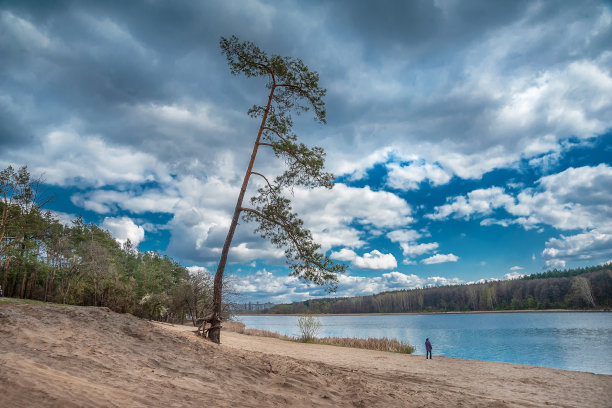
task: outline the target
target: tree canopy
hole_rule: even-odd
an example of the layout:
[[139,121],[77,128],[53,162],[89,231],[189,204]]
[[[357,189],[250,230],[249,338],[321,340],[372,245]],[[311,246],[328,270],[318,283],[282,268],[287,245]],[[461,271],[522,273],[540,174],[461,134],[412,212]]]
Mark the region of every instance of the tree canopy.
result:
[[[0,172],[0,282],[5,296],[88,306],[105,306],[117,312],[127,312],[146,318],[182,321],[187,317],[196,319],[209,313],[212,305],[212,276],[206,272],[190,273],[176,261],[155,252],[140,252],[128,241],[122,246],[106,231],[93,224],[88,224],[79,216],[69,225],[63,225],[51,212],[41,209],[46,200],[40,195],[41,179],[31,177],[27,167],[23,166],[16,170],[10,166]],[[228,311],[225,304],[221,312],[226,315]]]

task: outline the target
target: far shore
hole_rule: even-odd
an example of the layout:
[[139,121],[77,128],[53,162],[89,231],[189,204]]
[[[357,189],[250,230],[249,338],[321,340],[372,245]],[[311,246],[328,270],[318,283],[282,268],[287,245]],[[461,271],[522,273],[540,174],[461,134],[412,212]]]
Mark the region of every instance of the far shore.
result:
[[456,314],[485,314],[508,313],[607,313],[612,312],[612,309],[596,309],[592,310],[570,309],[546,309],[540,310],[531,309],[527,310],[505,310],[483,311],[459,311],[437,312],[402,312],[392,313],[388,312],[380,313],[344,313],[340,314],[322,313],[297,313],[293,314],[261,313],[236,313],[235,316],[301,316],[306,314],[316,316],[372,316],[395,315],[433,315]]

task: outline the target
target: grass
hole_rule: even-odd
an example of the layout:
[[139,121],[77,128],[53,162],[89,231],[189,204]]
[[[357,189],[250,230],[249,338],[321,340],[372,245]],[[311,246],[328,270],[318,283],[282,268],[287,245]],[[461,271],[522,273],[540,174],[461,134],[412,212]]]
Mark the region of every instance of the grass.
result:
[[[307,342],[313,344],[320,344],[372,350],[411,354],[415,351],[415,347],[407,343],[402,342],[395,339],[383,338],[372,338],[364,339],[352,337],[353,338],[337,337],[326,337],[322,338],[316,338]],[[223,323],[223,329],[229,331],[247,335],[276,338],[298,342],[301,342],[299,338],[285,335],[272,331],[256,329],[247,329],[244,323],[233,321],[227,321]]]
[[[7,304],[37,304],[39,305],[44,304],[46,303],[38,300],[15,298],[2,297],[4,298],[0,298],[0,304],[4,303]],[[50,303],[48,304],[52,304],[54,303]]]

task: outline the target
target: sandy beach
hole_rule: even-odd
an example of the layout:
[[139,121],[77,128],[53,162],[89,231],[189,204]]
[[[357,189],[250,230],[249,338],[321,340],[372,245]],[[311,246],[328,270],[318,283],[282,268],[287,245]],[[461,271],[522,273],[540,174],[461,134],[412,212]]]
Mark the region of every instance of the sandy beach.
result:
[[535,407],[546,406],[569,407],[610,407],[612,399],[612,376],[502,363],[494,363],[434,356],[433,361],[417,356],[300,343],[222,332],[222,345],[216,345],[196,336],[192,327],[149,322],[128,315],[116,314],[105,308],[0,303],[0,407],[185,407],[190,406],[225,407],[459,407]]

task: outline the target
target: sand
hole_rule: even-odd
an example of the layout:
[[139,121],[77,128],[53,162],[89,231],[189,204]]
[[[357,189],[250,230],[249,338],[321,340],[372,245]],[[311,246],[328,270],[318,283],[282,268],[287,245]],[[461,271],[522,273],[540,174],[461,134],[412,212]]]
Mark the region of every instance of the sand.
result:
[[192,327],[148,322],[129,315],[116,314],[105,308],[88,308],[71,306],[11,304],[0,302],[0,407],[343,407],[470,407],[474,406],[491,407],[612,407],[612,376],[559,370],[530,366],[439,357],[430,360],[417,356],[300,343],[222,332],[222,345],[216,345],[196,336]]

